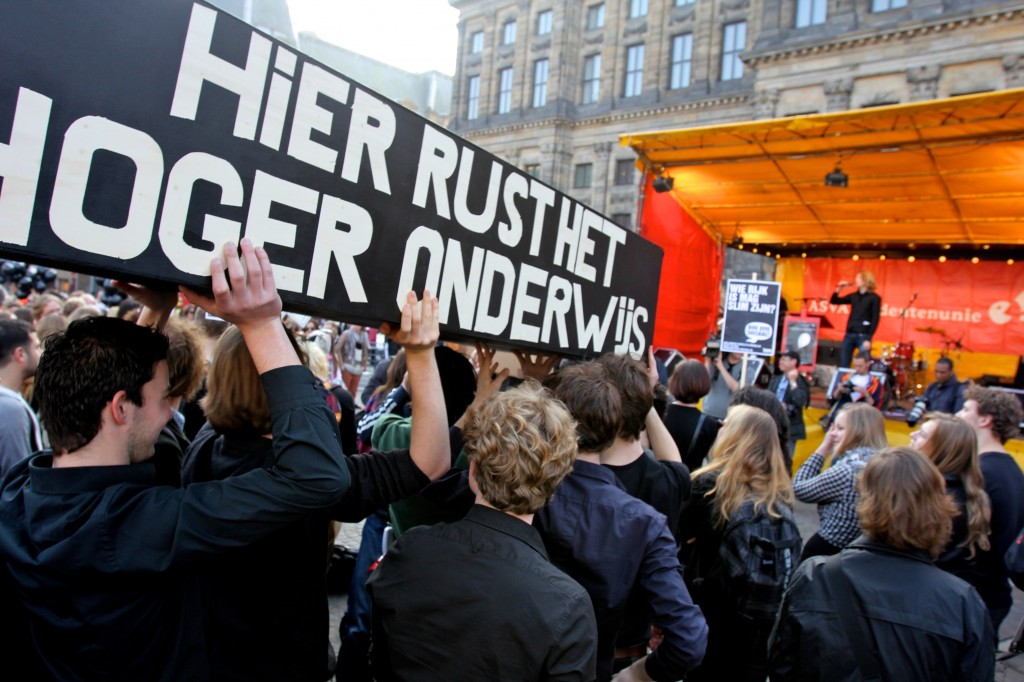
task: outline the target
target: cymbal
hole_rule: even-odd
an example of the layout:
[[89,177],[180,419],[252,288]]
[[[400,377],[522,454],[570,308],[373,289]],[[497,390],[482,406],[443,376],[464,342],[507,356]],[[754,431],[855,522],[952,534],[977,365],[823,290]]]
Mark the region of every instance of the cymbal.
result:
[[945,330],[941,328],[933,327],[916,327],[916,331],[925,333],[930,334],[945,334]]

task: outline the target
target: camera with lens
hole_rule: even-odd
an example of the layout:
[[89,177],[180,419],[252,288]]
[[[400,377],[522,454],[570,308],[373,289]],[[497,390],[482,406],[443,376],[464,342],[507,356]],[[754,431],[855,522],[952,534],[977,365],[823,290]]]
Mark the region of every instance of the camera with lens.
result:
[[909,413],[906,420],[907,424],[912,427],[916,425],[926,411],[928,406],[928,402],[926,398],[922,397],[918,397],[912,409]]
[[855,389],[855,385],[852,380],[848,380],[841,383],[843,387],[846,391],[851,392]]
[[703,353],[709,359],[713,360],[720,354],[721,344],[720,336],[718,334],[712,333],[707,340],[705,346]]

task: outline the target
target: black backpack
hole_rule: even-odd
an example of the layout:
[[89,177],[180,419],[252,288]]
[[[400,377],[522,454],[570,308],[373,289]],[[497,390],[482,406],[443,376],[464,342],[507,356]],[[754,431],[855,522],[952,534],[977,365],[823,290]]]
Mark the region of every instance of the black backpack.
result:
[[713,573],[716,580],[739,614],[753,619],[774,619],[782,601],[783,594],[798,563],[802,548],[802,540],[790,507],[780,505],[781,517],[772,517],[763,511],[755,513],[753,501],[747,501],[733,514],[724,531]]

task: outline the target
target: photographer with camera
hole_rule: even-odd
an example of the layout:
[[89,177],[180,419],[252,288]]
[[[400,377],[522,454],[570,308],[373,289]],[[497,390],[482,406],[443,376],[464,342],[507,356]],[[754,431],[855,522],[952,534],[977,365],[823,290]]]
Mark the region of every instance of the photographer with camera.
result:
[[713,334],[709,339],[703,352],[705,359],[705,366],[710,376],[711,382],[711,391],[703,400],[702,409],[704,413],[720,421],[725,418],[732,394],[740,388],[740,382],[742,374],[742,353],[727,353],[723,356],[720,351],[721,342],[718,336]]
[[953,371],[953,362],[949,358],[943,357],[936,361],[934,370],[936,381],[929,385],[922,396],[918,397],[913,408],[907,418],[907,424],[914,427],[921,418],[925,411],[955,414],[963,407],[966,382],[960,382]]
[[847,403],[862,403],[877,407],[881,404],[883,389],[882,383],[874,376],[870,374],[870,366],[867,358],[858,355],[852,362],[853,372],[844,374],[833,392],[832,398],[837,401],[838,409]]

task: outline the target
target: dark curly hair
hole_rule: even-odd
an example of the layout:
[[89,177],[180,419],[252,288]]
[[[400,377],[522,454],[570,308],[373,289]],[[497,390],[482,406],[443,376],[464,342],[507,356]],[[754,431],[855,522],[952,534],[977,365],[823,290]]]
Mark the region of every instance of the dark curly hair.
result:
[[142,387],[153,378],[157,363],[166,360],[168,351],[168,337],[153,329],[115,318],[89,317],[70,324],[66,330],[48,338],[36,372],[34,394],[38,405],[40,419],[49,436],[54,453],[58,455],[79,449],[94,439],[99,431],[103,409],[119,391],[125,391],[127,401],[142,406]]

